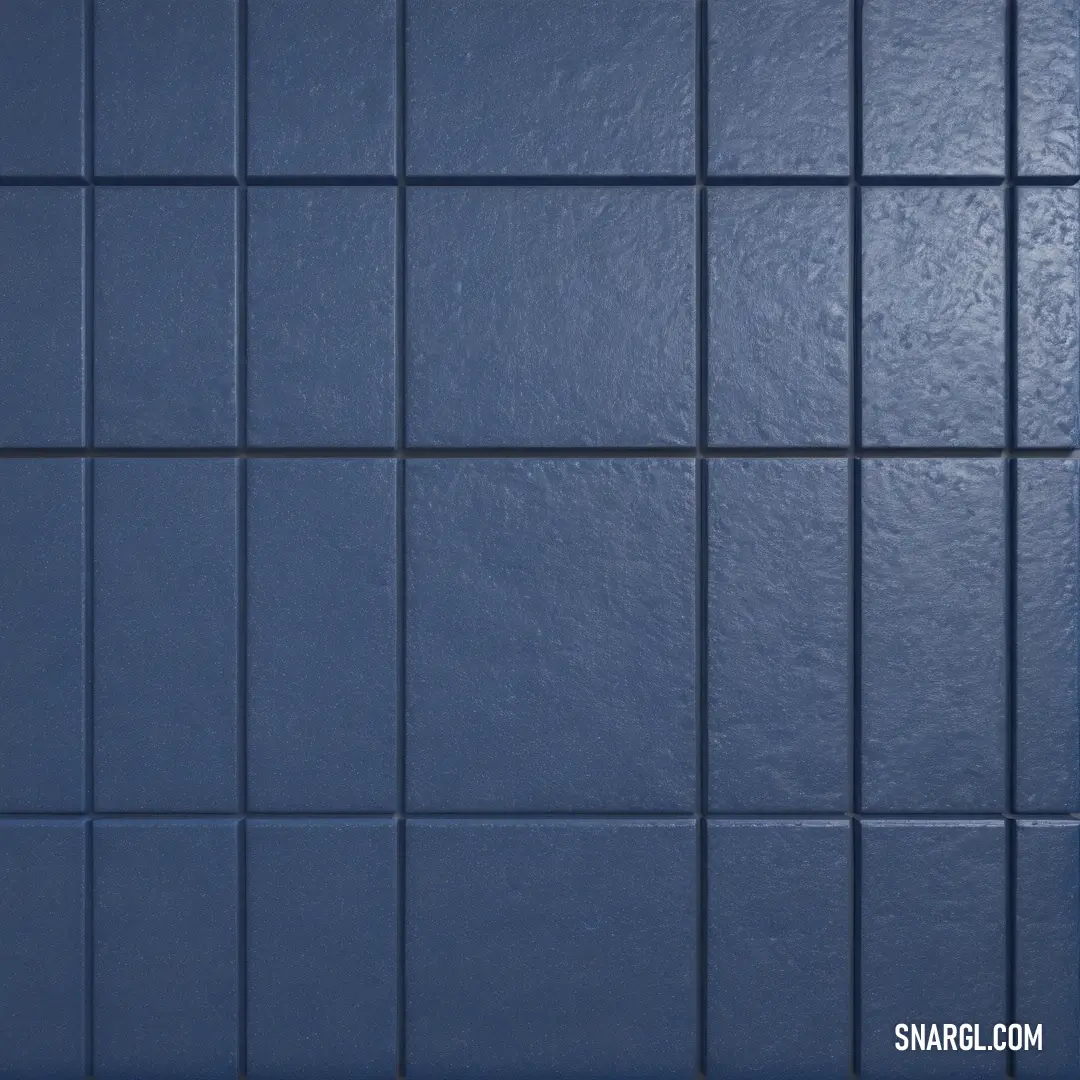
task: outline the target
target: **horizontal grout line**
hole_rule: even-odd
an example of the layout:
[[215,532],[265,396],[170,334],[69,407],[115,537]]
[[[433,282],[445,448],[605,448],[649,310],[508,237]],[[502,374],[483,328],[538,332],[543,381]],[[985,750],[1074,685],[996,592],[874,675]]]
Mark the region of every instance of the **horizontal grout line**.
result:
[[912,186],[962,187],[979,186],[1002,186],[1007,181],[1003,175],[903,175],[892,174],[888,175],[864,175],[857,180],[861,185],[870,187],[885,186],[905,187]]
[[247,820],[379,820],[389,822],[403,820],[478,820],[482,821],[517,820],[601,820],[658,821],[671,820],[694,821],[702,818],[719,821],[760,820],[954,821],[1006,821],[1080,820],[1080,813],[1057,811],[978,811],[956,812],[914,811],[828,811],[766,810],[717,812],[628,810],[624,811],[454,811],[285,811],[279,812],[135,811],[54,812],[44,811],[0,812],[0,822],[7,820],[47,821],[150,820],[242,821]]

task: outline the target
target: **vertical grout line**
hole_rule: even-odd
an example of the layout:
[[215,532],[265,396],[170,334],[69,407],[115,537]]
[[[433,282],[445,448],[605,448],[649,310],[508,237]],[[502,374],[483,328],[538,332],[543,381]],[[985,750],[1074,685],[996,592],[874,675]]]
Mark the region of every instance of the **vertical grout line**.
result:
[[852,1078],[859,1075],[861,1047],[861,896],[862,892],[861,827],[858,817],[861,807],[862,592],[862,516],[861,512],[862,378],[861,348],[862,338],[862,193],[860,183],[862,172],[862,0],[851,0],[849,15],[849,322],[849,559],[850,563],[849,662],[849,745],[851,834],[850,841],[850,966],[849,979],[850,1069]]
[[707,175],[708,57],[708,0],[697,0],[695,176],[696,228],[696,395],[697,416],[696,463],[697,527],[696,650],[697,691],[696,708],[698,738],[696,812],[698,849],[697,1002],[697,1064],[699,1075],[705,1077],[708,1070],[708,851],[707,815],[709,774],[708,769],[708,465],[705,454],[708,444],[708,252],[707,241],[708,195],[705,181]]
[[240,452],[237,468],[237,772],[240,819],[237,832],[238,885],[237,1058],[239,1076],[244,1077],[248,1071],[247,845],[248,777],[247,684],[248,510],[247,416],[248,228],[247,153],[248,0],[239,0],[237,11],[237,92],[236,137],[237,198],[236,213],[236,336],[237,358],[236,427]]
[[396,928],[397,932],[396,1071],[399,1080],[406,1074],[405,948],[406,828],[406,570],[405,562],[406,430],[406,313],[405,309],[406,151],[405,111],[406,107],[406,0],[397,0],[396,69],[396,145],[395,150],[396,202],[395,287],[396,343],[395,448],[396,452],[395,529],[397,628],[396,648],[397,678],[397,757],[396,840]]

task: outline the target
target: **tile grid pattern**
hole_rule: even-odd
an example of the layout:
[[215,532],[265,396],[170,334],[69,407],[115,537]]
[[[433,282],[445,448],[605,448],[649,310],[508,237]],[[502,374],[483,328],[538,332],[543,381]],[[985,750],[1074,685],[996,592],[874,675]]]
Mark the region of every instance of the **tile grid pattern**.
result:
[[[828,448],[721,448],[708,446],[705,367],[709,330],[706,316],[708,247],[706,232],[708,192],[714,187],[741,186],[758,182],[776,185],[778,177],[706,177],[707,12],[704,0],[698,0],[697,88],[697,165],[695,177],[670,181],[673,186],[694,185],[697,207],[697,445],[691,449],[482,448],[438,449],[408,447],[405,439],[405,269],[406,192],[409,186],[438,186],[439,181],[406,177],[404,40],[405,0],[398,0],[397,176],[384,182],[396,186],[396,236],[397,326],[395,447],[386,449],[343,448],[281,450],[249,447],[246,432],[246,296],[247,188],[257,186],[246,174],[246,0],[240,0],[237,312],[239,440],[236,449],[126,449],[94,446],[94,393],[85,393],[86,449],[2,449],[0,457],[85,457],[87,568],[93,567],[94,466],[96,458],[136,457],[234,457],[238,463],[240,603],[238,611],[240,767],[241,803],[238,813],[150,815],[154,817],[217,817],[242,822],[281,815],[249,812],[246,784],[247,747],[244,726],[246,721],[246,654],[247,462],[261,457],[391,457],[396,462],[396,587],[399,609],[395,658],[398,665],[396,810],[391,816],[397,824],[399,973],[403,971],[405,818],[465,817],[455,812],[405,812],[405,580],[404,532],[406,460],[444,457],[684,457],[697,463],[697,648],[700,677],[695,698],[698,725],[698,782],[694,812],[652,816],[686,817],[697,821],[699,833],[699,1069],[705,1074],[706,840],[704,826],[708,780],[707,699],[708,461],[713,458],[845,458],[850,461],[851,701],[850,810],[819,815],[756,811],[752,815],[709,813],[715,819],[749,816],[806,819],[814,816],[854,821],[853,905],[852,905],[852,1008],[858,1009],[859,927],[859,884],[862,881],[858,822],[912,816],[863,811],[858,794],[860,788],[860,695],[859,696],[861,595],[859,474],[862,460],[875,458],[1003,458],[1006,463],[1008,789],[1007,811],[983,816],[1006,821],[1009,859],[1009,914],[1006,923],[1009,962],[1008,1021],[1015,1013],[1015,942],[1013,920],[1016,890],[1016,820],[1076,819],[1080,814],[1017,811],[1015,794],[1016,687],[1016,479],[1014,461],[1021,458],[1077,458],[1077,450],[1019,448],[1016,437],[1016,191],[1023,183],[1016,178],[1015,2],[1008,3],[1007,153],[1003,185],[1006,197],[1006,403],[1005,447],[872,448],[862,446],[860,417],[861,209],[863,187],[916,182],[915,178],[862,177],[860,156],[862,3],[851,0],[851,177],[839,182],[835,177],[799,177],[791,180],[807,187],[846,183],[850,188],[850,272],[851,391],[850,446]],[[87,387],[93,387],[95,188],[141,182],[130,178],[86,184],[85,249]],[[140,816],[125,811],[94,811],[92,668],[87,667],[87,805],[91,808],[85,815],[48,815],[83,820]],[[87,0],[86,154],[93,161],[93,0]],[[88,574],[86,632],[87,665],[93,664],[93,574]],[[917,182],[926,187],[989,184],[984,178],[918,177]],[[399,1075],[404,1075],[405,989],[398,985]],[[243,913],[246,907],[245,858],[240,859],[240,972],[245,970]],[[87,957],[93,957],[93,875],[87,876]],[[247,1038],[243,989],[238,1012],[242,1056]],[[555,179],[552,182],[578,185],[624,183],[615,177],[603,181]],[[334,812],[333,818],[389,816],[381,812]],[[92,1022],[87,1023],[88,1075],[93,1071]],[[853,1075],[858,1075],[857,1016],[853,1022]],[[1038,178],[1040,184],[1074,183],[1075,177]],[[92,829],[87,829],[87,866],[93,866]],[[87,1010],[91,1008],[92,971],[88,962]],[[499,816],[537,817],[527,812],[501,811]],[[505,178],[484,180],[483,184],[518,184]],[[621,812],[597,812],[593,817],[624,816]],[[239,829],[242,856],[246,829]],[[192,179],[171,179],[170,183],[185,184]],[[651,816],[634,810],[634,819]],[[957,814],[957,818],[969,819],[980,815]],[[9,817],[42,817],[12,813]],[[50,178],[37,178],[34,183],[48,182]]]

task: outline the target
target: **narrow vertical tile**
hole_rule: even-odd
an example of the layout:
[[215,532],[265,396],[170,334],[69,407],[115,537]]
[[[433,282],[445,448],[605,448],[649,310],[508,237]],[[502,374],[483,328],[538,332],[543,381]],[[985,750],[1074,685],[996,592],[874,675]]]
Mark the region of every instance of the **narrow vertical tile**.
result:
[[236,821],[95,821],[94,826],[94,1077],[103,1080],[133,1080],[137,1077],[237,1080],[237,825]]
[[862,809],[873,811],[991,812],[1003,809],[1005,794],[1005,559],[1003,466],[1001,460],[878,460],[862,462]]
[[0,812],[77,812],[84,809],[85,637],[84,463],[74,459],[9,459],[0,461],[0,741]]
[[85,957],[85,824],[80,821],[52,821],[0,820],[0,1079],[5,1080],[83,1080],[85,1073],[84,1023]]
[[1071,1080],[1080,1073],[1080,909],[1076,900],[1080,891],[1080,822],[1058,821],[1019,821],[1017,825],[1016,940],[1016,1020],[1029,1026],[1042,1025],[1042,1050],[1027,1049],[1016,1053],[1016,1080]]
[[708,828],[709,964],[708,1073],[733,1080],[797,1076],[806,1080],[847,1080],[849,1060],[850,888],[851,827],[846,821],[785,821],[773,820],[710,821]]
[[255,1080],[290,1080],[301,1077],[384,1080],[394,1076],[396,1052],[396,826],[392,821],[259,821],[248,824],[248,1076]]
[[95,173],[102,176],[231,177],[236,172],[235,120],[237,105],[237,0],[95,0],[95,112]]
[[336,460],[254,461],[249,462],[248,747],[249,808],[260,811],[393,811],[396,794],[396,715],[397,711],[395,537],[395,465],[393,461]]
[[709,463],[709,811],[823,811],[844,809],[847,803],[849,654],[848,475],[847,461],[773,460],[716,460]]
[[97,809],[112,811],[231,811],[237,807],[237,485],[236,462],[210,459],[99,459],[95,464],[94,670],[95,788]]
[[86,198],[81,188],[47,187],[17,187],[0,190],[0,306],[0,339],[3,351],[3,396],[0,402],[0,447],[78,447],[84,440],[84,216]]
[[1018,188],[1017,270],[1017,425],[1019,445],[1029,447],[1065,447],[1080,444],[1080,265],[1076,256],[1080,243],[1080,188]]
[[1022,812],[1075,812],[1080,810],[1080,537],[1080,487],[1077,461],[1021,460],[1017,462],[1017,612],[1016,809]]
[[100,446],[141,447],[233,447],[237,439],[236,276],[236,192],[233,188],[131,187],[100,187],[95,194],[95,443]]
[[[1003,821],[864,821],[862,845],[861,977],[862,997],[861,1077],[867,1080],[973,1080],[1001,1076],[1005,1058],[1001,1052],[941,1052],[910,1050],[913,1024],[936,1024],[941,1038],[943,1024],[979,1024],[980,1042],[990,1045],[994,1024],[1006,1020],[1005,829]],[[904,1035],[908,1042],[907,1053],[896,1045]],[[898,1024],[909,1025],[906,1032],[897,1031]]]

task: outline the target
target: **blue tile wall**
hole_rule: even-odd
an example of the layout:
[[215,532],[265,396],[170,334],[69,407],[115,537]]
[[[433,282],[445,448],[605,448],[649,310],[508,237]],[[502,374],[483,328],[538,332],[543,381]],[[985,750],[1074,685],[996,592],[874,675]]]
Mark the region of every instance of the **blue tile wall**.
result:
[[[1080,1065],[1080,147],[1079,0],[0,0],[0,1080],[660,1080],[850,1080],[1000,1077],[1076,1080]],[[980,1024],[984,1044],[1008,1022],[1042,1026],[1043,1050],[898,1051],[896,1024]]]

